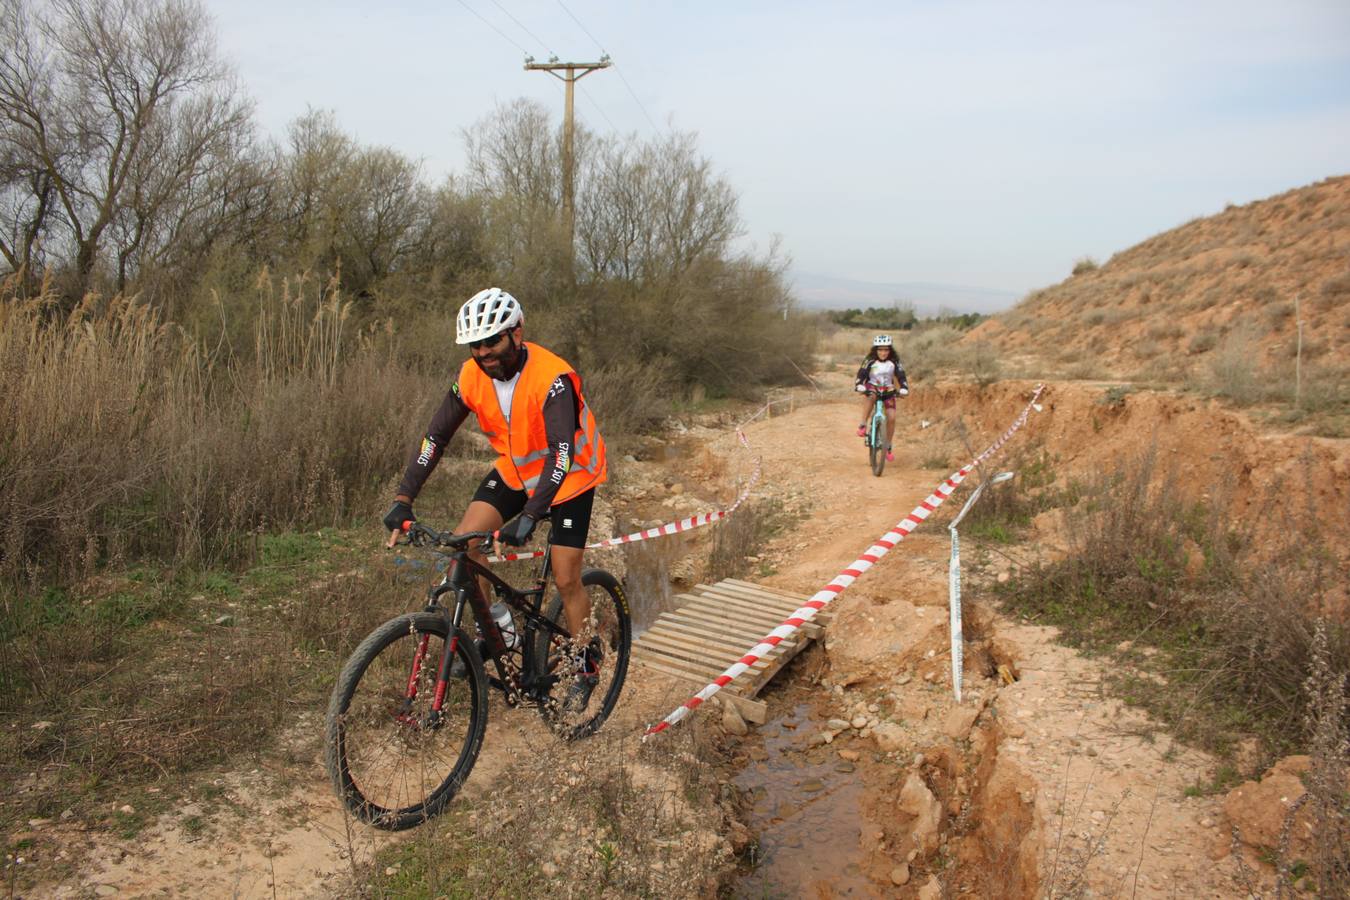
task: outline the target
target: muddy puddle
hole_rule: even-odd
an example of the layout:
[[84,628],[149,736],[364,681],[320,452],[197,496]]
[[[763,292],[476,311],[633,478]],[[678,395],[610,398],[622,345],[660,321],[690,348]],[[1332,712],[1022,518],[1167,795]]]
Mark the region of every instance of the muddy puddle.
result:
[[808,749],[808,736],[819,729],[819,721],[810,704],[801,703],[757,729],[763,745],[749,748],[747,766],[732,782],[748,795],[749,827],[757,836],[757,848],[753,853],[754,869],[735,882],[733,897],[742,898],[783,898],[820,894],[824,896],[869,898],[883,896],[863,873],[865,861],[861,849],[862,828],[872,827],[862,815],[863,783],[856,773],[854,763],[843,759],[829,746]]

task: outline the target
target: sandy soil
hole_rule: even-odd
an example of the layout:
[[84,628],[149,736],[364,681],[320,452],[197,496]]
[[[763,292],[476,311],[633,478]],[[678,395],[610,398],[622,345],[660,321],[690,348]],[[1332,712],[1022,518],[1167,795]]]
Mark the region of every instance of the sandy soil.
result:
[[[1211,775],[1215,761],[1155,735],[1156,724],[1102,695],[1100,665],[1054,643],[1052,630],[1016,624],[976,609],[969,616],[966,702],[958,710],[951,697],[946,622],[948,535],[931,523],[920,528],[837,600],[824,669],[797,686],[817,708],[817,717],[869,715],[887,728],[842,731],[826,753],[853,746],[861,757],[855,773],[867,822],[859,848],[874,895],[913,896],[940,875],[950,889],[986,896],[1067,895],[1089,888],[1094,896],[1238,897],[1225,853],[1217,798],[1185,798],[1185,788]],[[268,764],[206,776],[197,800],[204,826],[188,832],[181,808],[127,842],[55,822],[44,827],[66,855],[83,861],[77,880],[45,886],[33,896],[331,896],[348,891],[351,877],[389,837],[347,823],[322,772],[318,711],[299,719]],[[820,588],[914,507],[949,471],[999,434],[1026,402],[1029,385],[1004,384],[981,394],[968,385],[923,391],[902,410],[896,461],[875,479],[856,435],[857,404],[840,377],[825,378],[823,395],[798,394],[790,411],[759,420],[745,429],[765,473],[754,495],[779,501],[796,522],[763,551],[764,582],[808,595]],[[1254,486],[1314,460],[1325,474],[1309,479],[1305,499],[1343,518],[1349,514],[1344,443],[1252,435],[1237,418],[1182,399],[1132,394],[1123,409],[1099,406],[1100,388],[1054,386],[1017,441],[1042,442],[1066,470],[1087,471],[1121,448],[1151,443],[1199,458],[1216,475],[1228,467]],[[628,514],[671,518],[723,504],[751,472],[750,458],[724,422],[688,428],[670,459],[626,460],[614,495]],[[464,791],[473,798],[554,741],[532,713],[494,706],[485,751]],[[624,705],[605,730],[637,729],[669,712],[691,690],[637,668]],[[936,848],[916,850],[909,777],[917,774],[941,808]],[[826,874],[808,885],[817,896],[834,895]],[[691,560],[706,551],[707,533],[686,544]],[[682,578],[698,578],[698,563],[674,560]],[[1004,662],[1019,678],[1007,685],[994,672]],[[797,729],[804,747],[824,724]],[[1223,450],[1197,455],[1187,439]],[[1169,431],[1145,430],[1144,421],[1172,423]],[[909,867],[904,885],[894,883],[900,865]]]
[[[1212,777],[1215,760],[1174,743],[1141,713],[1103,695],[1102,665],[1055,643],[1053,629],[1016,624],[977,609],[969,612],[966,709],[980,714],[973,727],[956,712],[949,686],[946,621],[948,536],[932,523],[916,531],[840,597],[828,641],[829,673],[823,681],[841,718],[876,708],[899,728],[899,748],[872,766],[865,751],[858,769],[877,831],[863,837],[877,891],[905,895],[925,884],[922,854],[905,888],[885,880],[904,859],[906,815],[895,805],[906,774],[893,763],[922,752],[927,760],[916,769],[947,809],[943,830],[950,842],[941,855],[928,855],[929,872],[943,853],[958,864],[943,876],[949,887],[990,896],[1081,893],[1086,888],[1096,896],[1239,896],[1226,855],[1228,842],[1218,797],[1186,797],[1186,788]],[[964,447],[984,448],[1025,404],[1029,386],[1000,386],[977,402],[969,385],[931,393],[924,401],[903,407],[896,462],[878,480],[867,470],[861,443],[853,434],[857,404],[837,384],[822,399],[793,413],[753,423],[745,430],[768,475],[759,492],[809,512],[763,556],[777,571],[763,581],[810,596],[936,487],[946,471],[920,467],[928,459],[968,460]],[[1231,478],[1240,510],[1255,518],[1276,483],[1295,493],[1284,499],[1340,521],[1347,513],[1344,442],[1254,433],[1240,417],[1197,401],[1166,395],[1134,396],[1126,409],[1102,408],[1099,387],[1055,385],[1016,441],[1044,444],[1064,473],[1083,474],[1151,445],[1163,456],[1182,455],[1195,485]],[[1026,877],[1011,889],[990,853],[1019,860]],[[707,445],[716,458],[741,467],[733,438],[721,435]],[[991,659],[1009,662],[1020,678],[1008,686],[980,669]],[[1011,817],[1028,823],[1021,834],[1001,833],[997,819]],[[711,480],[717,466],[709,461],[689,471],[690,480]],[[847,731],[843,735],[868,750],[874,745]],[[829,891],[829,879],[817,879],[815,889]]]

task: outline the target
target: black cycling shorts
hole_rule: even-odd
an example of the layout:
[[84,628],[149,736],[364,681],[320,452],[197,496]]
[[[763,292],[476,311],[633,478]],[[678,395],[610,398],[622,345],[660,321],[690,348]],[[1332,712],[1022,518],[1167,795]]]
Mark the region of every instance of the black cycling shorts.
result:
[[[548,542],[553,545],[580,548],[586,547],[595,492],[593,488],[550,508],[551,528]],[[499,511],[505,524],[522,511],[528,499],[527,491],[512,489],[494,468],[484,477],[471,500],[487,502]]]

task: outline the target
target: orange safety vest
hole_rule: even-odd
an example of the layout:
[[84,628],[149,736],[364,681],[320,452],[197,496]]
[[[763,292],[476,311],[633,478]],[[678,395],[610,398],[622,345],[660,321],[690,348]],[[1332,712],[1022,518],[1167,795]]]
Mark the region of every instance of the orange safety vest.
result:
[[556,506],[604,482],[607,476],[605,444],[581,391],[581,378],[566,361],[536,344],[525,342],[528,355],[514,390],[509,426],[503,413],[491,379],[471,358],[464,363],[459,376],[460,397],[477,416],[479,425],[498,454],[496,469],[506,483],[516,490],[525,490],[532,495],[543,472],[548,450],[543,413],[543,406],[552,383],[561,375],[570,378],[579,399],[578,427],[572,446],[559,449],[570,454],[566,475],[551,504]]

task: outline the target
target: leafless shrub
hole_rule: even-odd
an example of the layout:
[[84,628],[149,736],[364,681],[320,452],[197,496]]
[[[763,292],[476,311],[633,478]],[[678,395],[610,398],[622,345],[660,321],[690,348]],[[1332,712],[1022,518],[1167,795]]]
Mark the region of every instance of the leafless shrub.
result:
[[956,329],[949,326],[940,325],[935,327],[918,329],[906,336],[902,350],[902,359],[908,372],[912,377],[925,378],[951,367],[955,352],[955,346],[962,334]]
[[632,359],[616,361],[586,374],[583,386],[587,398],[606,434],[612,436],[649,431],[666,418],[670,411],[668,384],[675,376],[673,367],[660,360],[643,360]]
[[708,762],[718,755],[695,721],[644,744],[634,728],[607,728],[586,741],[568,744],[545,739],[522,764],[512,766],[483,801],[458,801],[448,813],[421,827],[412,840],[382,853],[370,883],[354,887],[377,897],[425,896],[590,896],[611,897],[712,895],[733,861],[716,832],[730,809],[729,785],[718,785]]
[[714,581],[742,575],[753,570],[753,565],[748,558],[756,555],[767,540],[781,527],[784,516],[781,505],[772,501],[751,500],[745,503],[715,531],[704,577]]
[[1347,725],[1346,670],[1343,660],[1338,664],[1329,635],[1330,625],[1324,620],[1318,622],[1314,635],[1310,664],[1304,686],[1307,701],[1306,728],[1311,737],[1309,751],[1313,763],[1306,782],[1313,823],[1313,850],[1310,862],[1311,874],[1321,896],[1350,896],[1350,741],[1350,729]]
[[[1286,543],[1273,552],[1267,543],[1258,554],[1250,537],[1231,528],[1224,485],[1211,485],[1204,503],[1182,490],[1177,473],[1160,469],[1150,454],[1084,486],[1084,500],[1066,511],[1071,552],[1061,561],[1033,568],[1000,592],[1011,607],[1061,627],[1068,641],[1094,652],[1110,652],[1122,640],[1149,642],[1163,650],[1155,664],[1166,673],[1166,685],[1120,673],[1116,687],[1157,714],[1184,739],[1222,750],[1240,733],[1259,732],[1277,750],[1286,750],[1309,738],[1300,735],[1307,701],[1302,685],[1314,662],[1315,615],[1335,576],[1328,556],[1320,548],[1315,531],[1293,520],[1281,531]],[[1344,677],[1350,670],[1350,632],[1340,629],[1328,633],[1327,669]]]
[[1187,353],[1196,354],[1207,352],[1213,349],[1218,344],[1218,334],[1212,330],[1205,330],[1194,335],[1189,342],[1187,346]]
[[1133,348],[1135,356],[1141,360],[1150,360],[1160,355],[1164,350],[1157,340],[1144,340],[1134,344]]
[[119,297],[104,304],[91,298],[68,315],[54,314],[54,298],[0,299],[0,402],[17,429],[9,444],[0,489],[0,511],[6,524],[0,555],[0,573],[10,578],[86,574],[108,558],[155,554],[182,562],[246,558],[256,528],[330,524],[371,504],[376,489],[404,450],[408,399],[434,393],[427,385],[379,359],[347,330],[347,310],[335,291],[322,292],[299,283],[264,297],[256,329],[255,363],[217,362],[145,304]]
[[1350,296],[1350,272],[1328,278],[1321,286],[1316,304],[1320,310],[1329,310]]
[[1249,330],[1241,329],[1229,333],[1209,362],[1211,385],[1214,393],[1236,403],[1246,405],[1258,400],[1259,370],[1259,358],[1255,339]]

